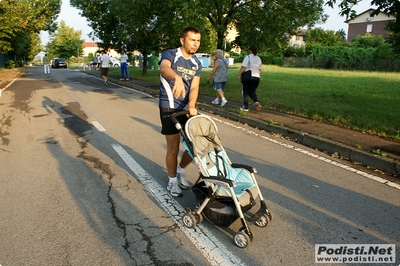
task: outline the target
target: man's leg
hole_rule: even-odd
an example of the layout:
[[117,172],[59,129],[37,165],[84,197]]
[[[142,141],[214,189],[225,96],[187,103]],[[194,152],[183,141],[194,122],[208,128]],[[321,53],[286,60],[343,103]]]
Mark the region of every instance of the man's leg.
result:
[[126,80],[129,80],[130,77],[129,76],[128,63],[125,63],[126,78]]
[[179,151],[180,139],[180,137],[179,132],[178,134],[166,135],[167,148],[166,161],[167,171],[169,176],[172,177],[176,177],[177,163],[178,159],[177,159]]
[[186,150],[185,150],[182,155],[181,160],[179,164],[180,167],[184,169],[184,168],[192,162],[192,158]]
[[121,63],[120,68],[121,72],[121,76],[120,80],[123,80],[124,78],[124,65],[125,64]]
[[179,152],[180,137],[179,132],[178,134],[166,135],[167,148],[166,161],[167,170],[169,178],[168,183],[167,189],[173,197],[181,197],[182,195],[182,191],[179,186],[177,178],[177,167],[178,161],[177,157]]

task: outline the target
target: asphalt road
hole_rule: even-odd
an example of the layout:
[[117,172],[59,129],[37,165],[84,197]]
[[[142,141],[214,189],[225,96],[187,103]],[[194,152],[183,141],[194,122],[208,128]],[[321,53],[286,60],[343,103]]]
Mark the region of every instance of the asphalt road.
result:
[[[232,236],[241,225],[237,222],[228,228],[215,227],[206,220],[193,230],[182,227],[180,217],[187,206],[192,208],[196,205],[193,193],[185,190],[183,198],[173,199],[166,193],[165,141],[160,132],[157,100],[148,95],[112,84],[105,86],[100,79],[70,69],[54,69],[50,76],[45,76],[40,67],[30,69],[2,93],[0,100],[0,265],[284,265],[315,265],[315,244],[395,244],[396,263],[386,265],[398,265],[400,260],[400,190],[375,181],[371,175],[358,171],[327,155],[247,126],[214,116],[224,146],[233,162],[247,164],[258,168],[257,179],[268,206],[275,216],[273,222],[266,228],[250,226],[255,238],[246,249],[240,249],[233,244]],[[195,183],[199,173],[193,164],[187,168],[188,180]]]

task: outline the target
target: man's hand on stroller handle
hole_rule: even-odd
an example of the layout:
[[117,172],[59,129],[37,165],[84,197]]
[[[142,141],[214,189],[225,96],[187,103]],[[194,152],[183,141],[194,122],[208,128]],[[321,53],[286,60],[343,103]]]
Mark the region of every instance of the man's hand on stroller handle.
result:
[[194,107],[190,107],[189,106],[188,111],[190,117],[193,116],[197,115],[198,113],[196,108]]

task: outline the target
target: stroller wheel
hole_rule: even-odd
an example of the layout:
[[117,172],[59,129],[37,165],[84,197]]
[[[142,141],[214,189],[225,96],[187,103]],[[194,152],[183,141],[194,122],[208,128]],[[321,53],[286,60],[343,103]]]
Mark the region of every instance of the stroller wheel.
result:
[[264,227],[268,225],[269,221],[269,216],[268,218],[267,214],[263,214],[256,222],[255,220],[255,225],[259,227]]
[[196,223],[197,224],[195,216],[191,213],[187,213],[183,215],[182,220],[183,223],[185,227],[192,228],[196,227]]
[[273,219],[273,215],[271,211],[269,210],[268,209],[266,213],[269,220],[270,223]]
[[250,241],[250,237],[243,231],[239,231],[241,232],[236,233],[233,238],[235,245],[241,248],[246,248]]

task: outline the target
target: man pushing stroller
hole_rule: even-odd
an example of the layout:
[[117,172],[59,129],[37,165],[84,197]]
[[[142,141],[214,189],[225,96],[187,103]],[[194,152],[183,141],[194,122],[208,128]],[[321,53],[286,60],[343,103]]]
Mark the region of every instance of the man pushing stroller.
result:
[[[199,48],[201,35],[199,30],[194,27],[188,27],[183,30],[180,40],[181,44],[180,48],[167,50],[162,56],[160,62],[160,85],[159,102],[160,116],[162,127],[161,133],[165,136],[167,145],[166,164],[169,179],[167,189],[173,197],[182,197],[182,189],[189,189],[190,185],[185,178],[184,173],[184,168],[193,160],[186,150],[183,154],[178,165],[178,157],[180,142],[180,135],[171,119],[172,114],[186,109],[192,117],[197,115],[196,103],[198,96],[200,80],[200,76],[202,69],[201,62],[194,55]],[[183,126],[187,120],[188,117],[182,115],[178,120]]]

